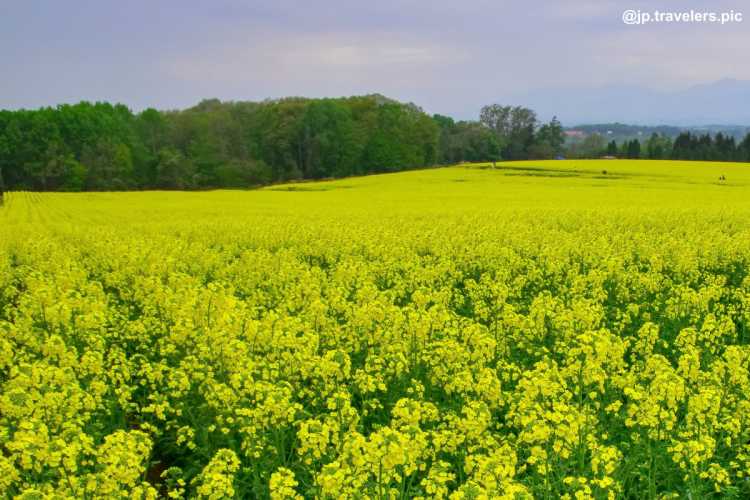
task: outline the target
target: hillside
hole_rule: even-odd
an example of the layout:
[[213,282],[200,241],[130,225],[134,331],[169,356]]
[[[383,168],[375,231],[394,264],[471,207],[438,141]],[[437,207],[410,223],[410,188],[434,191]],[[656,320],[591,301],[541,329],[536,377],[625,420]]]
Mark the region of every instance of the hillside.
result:
[[547,207],[581,209],[603,206],[651,208],[668,207],[750,206],[750,164],[741,163],[634,160],[548,160],[544,161],[498,162],[494,169],[491,164],[470,164],[451,167],[312,183],[288,184],[264,188],[261,192],[283,204],[277,193],[287,193],[291,202],[309,204],[312,210],[365,210],[371,209],[399,212],[405,208],[433,211],[495,210],[513,208],[540,208]]

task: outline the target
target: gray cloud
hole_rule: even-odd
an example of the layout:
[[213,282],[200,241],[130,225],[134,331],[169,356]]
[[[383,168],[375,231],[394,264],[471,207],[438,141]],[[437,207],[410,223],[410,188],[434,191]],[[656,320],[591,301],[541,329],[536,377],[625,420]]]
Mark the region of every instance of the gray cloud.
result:
[[720,0],[710,2],[582,0],[570,3],[551,0],[500,1],[392,0],[373,2],[334,0],[316,2],[287,0],[267,1],[216,0],[212,2],[158,1],[103,2],[72,0],[65,2],[31,0],[0,6],[0,107],[32,107],[82,99],[122,101],[138,109],[149,106],[168,108],[189,106],[205,96],[226,99],[258,99],[288,95],[330,96],[378,92],[423,105],[427,110],[471,118],[483,103],[518,101],[530,92],[546,88],[576,88],[629,84],[662,90],[675,90],[724,78],[750,79],[750,67],[741,63],[750,46],[750,5],[744,23],[731,25],[669,25],[625,26],[620,19],[623,9],[662,10],[743,10],[743,2]]

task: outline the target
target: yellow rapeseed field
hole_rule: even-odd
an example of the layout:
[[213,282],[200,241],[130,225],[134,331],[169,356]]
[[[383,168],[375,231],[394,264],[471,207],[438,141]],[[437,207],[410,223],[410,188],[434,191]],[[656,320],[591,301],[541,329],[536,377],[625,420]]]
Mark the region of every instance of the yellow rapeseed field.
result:
[[616,160],[524,162],[454,167],[315,183],[286,184],[250,191],[49,194],[9,193],[0,211],[0,497],[25,499],[108,498],[448,498],[452,499],[529,498],[750,498],[750,165]]

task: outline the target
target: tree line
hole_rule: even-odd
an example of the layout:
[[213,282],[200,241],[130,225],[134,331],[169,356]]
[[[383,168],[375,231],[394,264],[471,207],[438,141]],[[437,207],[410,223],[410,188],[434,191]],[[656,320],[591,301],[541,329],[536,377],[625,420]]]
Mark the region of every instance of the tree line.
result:
[[525,108],[494,105],[484,107],[478,121],[457,121],[441,115],[429,116],[415,104],[398,102],[378,94],[334,99],[289,98],[259,102],[222,102],[213,98],[183,111],[161,111],[150,108],[136,114],[122,104],[82,102],[32,110],[0,111],[0,180],[8,189],[57,190],[198,189],[228,187],[246,187],[297,179],[316,179],[395,171],[447,163],[552,157],[562,152],[563,130],[558,120],[540,126],[534,112]]
[[207,100],[187,110],[163,112],[151,109],[135,114],[123,105],[82,103],[35,110],[0,111],[0,166],[8,189],[65,190],[87,190],[157,188],[178,189],[222,187],[242,187],[292,179],[332,177],[416,167],[434,163],[437,156],[438,129],[434,121],[415,106],[402,104],[376,96],[342,99],[285,99],[260,103]]
[[673,139],[655,132],[643,145],[638,139],[607,143],[600,134],[589,134],[581,143],[565,144],[564,128],[555,117],[548,124],[539,121],[534,111],[524,107],[493,104],[483,107],[477,120],[457,121],[444,115],[429,115],[413,103],[402,103],[377,94],[333,99],[288,98],[258,102],[222,102],[216,99],[206,100],[191,108],[174,111],[145,110],[135,114],[123,104],[81,102],[32,110],[0,111],[0,193],[4,190],[95,190],[241,188],[291,180],[331,178],[394,171],[443,164],[508,160],[612,156],[630,158],[735,161],[750,161],[750,135],[737,144],[732,136],[719,133],[714,136],[683,133]]
[[570,157],[585,158],[597,158],[602,156],[635,159],[669,159],[678,160],[750,162],[750,133],[741,141],[736,141],[734,137],[720,132],[713,136],[709,134],[697,134],[689,132],[683,132],[674,138],[654,133],[643,143],[638,138],[623,140],[619,144],[615,141],[606,142],[603,136],[596,134],[589,135],[580,143],[570,145],[567,151]]

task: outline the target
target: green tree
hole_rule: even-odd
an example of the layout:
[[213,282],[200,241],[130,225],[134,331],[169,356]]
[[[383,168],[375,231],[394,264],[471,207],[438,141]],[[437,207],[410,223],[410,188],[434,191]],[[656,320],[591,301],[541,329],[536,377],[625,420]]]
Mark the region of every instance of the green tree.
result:
[[395,171],[432,164],[436,159],[437,155],[439,131],[435,122],[426,115],[418,107],[394,103],[385,103],[377,107],[377,122],[363,153],[363,164],[372,171]]
[[144,186],[154,185],[156,181],[156,168],[159,158],[159,151],[168,144],[169,138],[168,121],[164,114],[152,108],[148,108],[136,116],[135,127],[139,141],[134,153],[138,158],[134,165],[135,169],[134,174],[139,185]]
[[645,147],[646,157],[650,159],[664,159],[669,157],[672,149],[672,145],[671,141],[668,137],[659,135],[658,133],[653,133],[647,141]]
[[469,121],[456,122],[449,130],[444,128],[441,132],[440,146],[440,163],[458,163],[463,161],[480,162],[497,161],[500,157],[500,147],[495,136],[488,128],[477,122]]
[[563,128],[561,124],[555,116],[549,123],[541,126],[535,136],[534,143],[530,148],[529,155],[534,158],[551,158],[556,157],[562,154],[565,140]]
[[604,137],[597,133],[593,133],[586,136],[582,142],[581,149],[583,156],[587,158],[597,158],[601,156],[605,153],[607,146]]
[[640,158],[641,147],[638,139],[633,139],[628,143],[627,148],[627,158],[635,159]]
[[156,187],[167,189],[189,189],[195,187],[195,168],[191,161],[185,158],[178,150],[171,148],[163,148],[158,153],[158,160],[156,166]]
[[738,145],[737,150],[737,160],[739,161],[750,162],[750,132],[744,138]]
[[537,119],[534,111],[520,106],[515,107],[494,104],[483,107],[480,113],[480,122],[486,126],[495,133],[498,142],[501,146],[503,158],[512,160],[528,158],[530,149],[534,142]]
[[88,171],[86,167],[71,155],[65,159],[63,167],[63,179],[60,188],[66,191],[82,191],[86,188]]
[[304,115],[301,120],[298,139],[299,163],[299,168],[306,178],[316,178],[351,175],[355,170],[355,164],[361,155],[360,146],[356,140],[354,122],[350,111],[344,104],[331,99],[326,99],[318,101],[313,101],[307,107]]
[[81,161],[88,171],[87,180],[87,188],[95,190],[120,190],[134,187],[133,164],[130,149],[126,144],[116,143],[108,139],[102,139],[89,147],[85,147],[82,156]]

